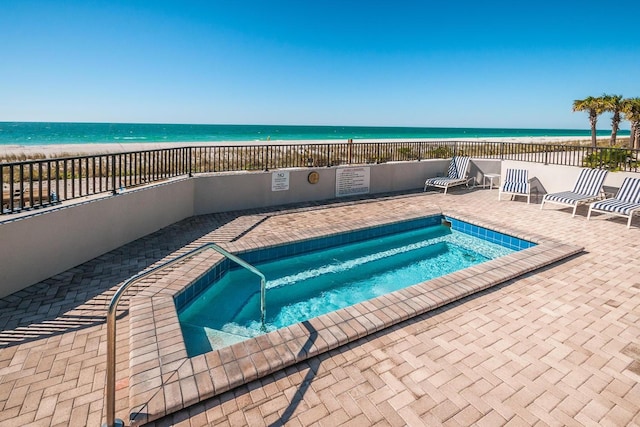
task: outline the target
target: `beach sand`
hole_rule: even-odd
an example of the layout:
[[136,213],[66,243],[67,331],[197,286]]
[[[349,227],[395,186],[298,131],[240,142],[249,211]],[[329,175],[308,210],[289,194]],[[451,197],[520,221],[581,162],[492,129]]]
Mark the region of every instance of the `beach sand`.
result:
[[[30,159],[64,157],[127,152],[193,146],[250,145],[281,145],[343,143],[347,141],[341,140],[272,140],[261,142],[251,141],[241,142],[237,141],[229,142],[190,142],[182,143],[178,142],[166,143],[146,143],[106,144],[102,143],[90,144],[31,145],[6,145],[0,146],[0,161],[25,160]],[[466,141],[489,142],[538,143],[558,144],[577,141],[586,145],[591,143],[590,137],[578,136],[568,137],[518,137],[484,138],[428,139],[387,139],[379,140],[371,139],[355,140],[356,143],[371,142],[401,142],[424,141]],[[598,140],[608,140],[610,137],[599,137]]]

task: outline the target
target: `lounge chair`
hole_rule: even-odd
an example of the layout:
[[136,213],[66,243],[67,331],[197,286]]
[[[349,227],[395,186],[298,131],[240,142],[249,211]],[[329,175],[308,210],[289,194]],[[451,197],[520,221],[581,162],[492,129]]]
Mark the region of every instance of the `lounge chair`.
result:
[[631,178],[627,177],[624,180],[615,197],[595,202],[590,205],[587,218],[589,221],[592,211],[600,212],[628,218],[627,224],[627,228],[630,228],[632,218],[635,213],[640,213],[640,178]]
[[503,194],[514,196],[526,196],[528,205],[530,203],[531,187],[528,178],[528,170],[524,169],[507,169],[505,178],[502,183],[499,190],[499,202]]
[[448,176],[444,177],[440,177],[430,178],[425,181],[424,192],[429,187],[436,187],[444,189],[444,194],[446,194],[449,187],[452,187],[464,184],[468,186],[469,178],[467,178],[470,160],[470,157],[466,156],[457,156],[452,158],[451,162],[448,169]]
[[591,202],[603,198],[604,195],[602,187],[608,171],[597,169],[582,169],[579,175],[573,190],[556,193],[546,194],[542,200],[541,211],[546,203],[550,203],[568,206],[573,206],[573,212],[572,217],[575,216],[576,210],[579,205]]

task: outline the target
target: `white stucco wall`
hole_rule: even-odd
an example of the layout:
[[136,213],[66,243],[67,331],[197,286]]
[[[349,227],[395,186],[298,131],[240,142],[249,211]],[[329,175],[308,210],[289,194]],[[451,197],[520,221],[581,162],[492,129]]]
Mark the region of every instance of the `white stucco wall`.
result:
[[[563,191],[572,190],[575,184],[581,169],[577,167],[556,165],[547,165],[534,163],[504,160],[501,166],[501,173],[504,177],[507,168],[525,169],[529,171],[529,178],[534,180],[533,186],[536,186],[539,194],[553,193]],[[620,187],[624,178],[628,176],[637,177],[639,174],[627,172],[609,172],[606,177],[604,182],[604,186],[607,191],[615,193],[616,189]]]
[[40,211],[36,214],[6,222],[0,223],[0,296],[5,296],[71,268],[171,224],[193,215],[193,180],[185,179],[146,189],[141,189],[69,206]]
[[[336,170],[347,166],[338,167],[289,169],[289,189],[284,191],[272,191],[272,174],[278,171],[260,172],[245,172],[205,175],[194,176],[195,185],[194,198],[195,202],[194,215],[282,205],[301,202],[328,200],[336,197]],[[436,176],[446,170],[450,160],[427,160],[418,162],[406,162],[375,164],[360,166],[370,169],[370,194],[411,190],[422,188],[426,178]],[[321,176],[316,184],[310,184],[306,178],[313,170]]]

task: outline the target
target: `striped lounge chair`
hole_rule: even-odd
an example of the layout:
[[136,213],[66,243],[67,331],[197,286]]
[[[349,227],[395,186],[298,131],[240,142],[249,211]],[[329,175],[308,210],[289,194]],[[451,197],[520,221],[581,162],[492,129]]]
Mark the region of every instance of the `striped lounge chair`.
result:
[[430,178],[425,181],[424,192],[429,187],[444,188],[444,194],[446,194],[449,187],[452,187],[464,184],[468,186],[470,180],[467,176],[470,162],[470,157],[466,156],[457,156],[452,158],[451,162],[448,169],[448,176],[444,177],[440,177]]
[[628,218],[627,224],[627,228],[630,228],[632,218],[635,213],[640,213],[640,178],[631,178],[627,177],[624,180],[615,197],[595,202],[590,205],[587,219],[590,219],[592,211],[600,212]]
[[575,216],[576,210],[579,205],[591,202],[598,199],[603,198],[603,191],[602,187],[608,171],[597,169],[582,169],[579,175],[573,190],[556,193],[546,194],[542,200],[541,211],[546,203],[550,203],[568,206],[573,206],[573,212],[572,217]]
[[499,190],[499,202],[503,194],[514,196],[526,196],[528,205],[530,203],[531,187],[528,178],[528,170],[524,169],[507,169],[506,172],[505,178],[502,183]]

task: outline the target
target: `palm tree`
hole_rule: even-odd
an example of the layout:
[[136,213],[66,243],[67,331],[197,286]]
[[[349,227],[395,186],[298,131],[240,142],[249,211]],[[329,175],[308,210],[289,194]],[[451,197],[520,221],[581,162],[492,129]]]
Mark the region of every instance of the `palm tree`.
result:
[[621,119],[622,95],[611,95],[603,94],[601,98],[603,102],[604,111],[612,113],[612,129],[610,142],[610,146],[614,146],[616,141],[617,133]]
[[573,105],[573,111],[584,111],[588,112],[591,129],[591,134],[592,144],[595,148],[597,144],[596,131],[596,127],[598,116],[604,112],[604,107],[602,98],[598,98],[590,96],[581,100],[574,100]]
[[630,142],[629,147],[635,149],[640,148],[640,98],[631,98],[622,100],[622,111],[624,118],[631,123],[630,134]]

